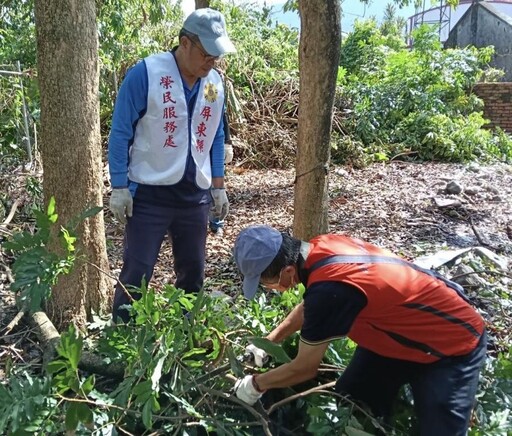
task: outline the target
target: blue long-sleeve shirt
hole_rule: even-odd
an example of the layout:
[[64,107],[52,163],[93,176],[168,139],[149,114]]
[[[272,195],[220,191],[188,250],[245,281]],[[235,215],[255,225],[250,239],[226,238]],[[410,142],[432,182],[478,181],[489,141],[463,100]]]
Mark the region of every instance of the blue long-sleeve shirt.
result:
[[[133,142],[138,121],[145,115],[147,107],[148,81],[147,71],[145,62],[141,61],[129,70],[119,90],[115,105],[108,147],[108,159],[112,188],[129,187],[133,194],[137,188],[137,184],[128,180],[129,150]],[[205,202],[205,191],[195,185],[196,166],[190,154],[190,142],[186,169],[183,179],[176,184],[165,188],[178,203],[200,203]],[[212,177],[224,177],[224,131],[223,116],[220,121],[212,146],[211,153]],[[187,83],[182,79],[188,110],[190,123],[192,114],[199,88],[200,80],[198,80],[190,90]]]

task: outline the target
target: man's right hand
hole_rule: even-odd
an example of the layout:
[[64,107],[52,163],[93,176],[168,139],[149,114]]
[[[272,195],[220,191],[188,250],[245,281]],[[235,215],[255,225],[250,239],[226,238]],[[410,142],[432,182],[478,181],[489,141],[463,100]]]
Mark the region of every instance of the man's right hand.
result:
[[110,208],[115,218],[121,222],[121,223],[126,224],[126,216],[131,217],[133,210],[133,199],[131,194],[128,188],[113,188],[110,199]]
[[252,344],[251,344],[247,346],[245,350],[247,354],[252,354],[254,361],[255,365],[259,367],[263,367],[264,363],[268,360],[268,355],[264,350],[259,348]]

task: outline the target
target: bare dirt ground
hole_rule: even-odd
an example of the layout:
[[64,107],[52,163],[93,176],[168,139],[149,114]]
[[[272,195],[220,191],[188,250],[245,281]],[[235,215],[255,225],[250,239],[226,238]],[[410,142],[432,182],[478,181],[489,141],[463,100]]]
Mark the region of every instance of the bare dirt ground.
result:
[[[410,259],[445,248],[459,248],[483,245],[505,256],[512,256],[512,167],[503,165],[485,167],[427,163],[419,164],[398,162],[389,164],[373,165],[361,171],[335,167],[331,170],[329,187],[329,232],[348,234],[388,248]],[[231,207],[222,236],[208,235],[207,254],[206,286],[232,291],[237,280],[231,256],[232,246],[238,232],[247,225],[265,224],[291,232],[293,220],[294,170],[242,170],[234,168],[228,170],[227,183]],[[153,281],[157,283],[173,282],[171,245],[164,243]],[[114,271],[121,267],[122,229],[110,225],[107,230],[109,238],[116,246],[109,246],[111,265]],[[453,181],[460,185],[461,194],[446,193],[446,185]],[[437,206],[436,201],[449,203],[444,207]]]
[[[490,166],[425,163],[419,164],[399,162],[373,165],[362,170],[332,166],[329,177],[329,232],[348,234],[388,248],[411,260],[421,255],[434,253],[442,249],[483,246],[510,260],[512,256],[512,167],[500,164]],[[246,170],[231,166],[227,172],[228,195],[232,204],[223,235],[210,234],[207,243],[207,261],[205,289],[218,290],[232,295],[240,291],[241,281],[232,259],[231,252],[234,240],[241,229],[252,224],[265,224],[291,232],[293,218],[294,170]],[[8,213],[15,201],[20,200],[16,209],[20,212],[30,199],[25,189],[27,174],[11,174],[0,180],[6,212],[0,219],[0,252],[0,380],[6,365],[25,365],[37,359],[37,347],[27,327],[21,326],[7,334],[4,329],[17,313],[9,286],[12,279],[9,266],[13,260],[1,245],[15,230],[31,226],[16,215],[6,223]],[[116,275],[121,267],[122,255],[122,228],[114,223],[110,214],[105,207],[108,250],[112,273]],[[152,282],[154,288],[173,281],[172,250],[169,244],[164,242]],[[512,324],[507,318],[508,332]],[[108,204],[107,193],[104,204]]]

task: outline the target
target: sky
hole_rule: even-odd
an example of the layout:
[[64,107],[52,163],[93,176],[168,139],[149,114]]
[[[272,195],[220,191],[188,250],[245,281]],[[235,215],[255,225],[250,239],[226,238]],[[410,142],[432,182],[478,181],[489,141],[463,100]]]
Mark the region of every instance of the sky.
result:
[[[368,19],[373,16],[379,21],[382,20],[384,8],[388,1],[384,0],[373,0],[370,5],[366,5],[356,0],[345,0],[342,4],[342,12],[341,23],[343,32],[349,32],[353,29],[354,23],[357,19],[362,20]],[[279,21],[298,28],[300,24],[297,13],[282,13],[283,0],[266,0],[267,6],[272,6],[275,11],[275,18]],[[398,15],[408,18],[415,13],[413,5],[399,10]]]
[[[369,6],[363,4],[357,0],[344,0],[342,4],[342,32],[348,32],[352,30],[355,19],[363,20],[373,16],[375,16],[379,22],[382,18],[385,5],[391,0],[373,0]],[[232,0],[236,3],[246,3],[261,6],[265,5],[268,7],[272,7],[274,12],[273,17],[278,21],[294,27],[299,27],[300,25],[298,14],[293,12],[285,13],[281,10],[285,2],[284,0]],[[399,10],[398,15],[408,18],[413,15],[415,11],[413,5]],[[185,14],[192,12],[195,4],[193,0],[182,0]]]

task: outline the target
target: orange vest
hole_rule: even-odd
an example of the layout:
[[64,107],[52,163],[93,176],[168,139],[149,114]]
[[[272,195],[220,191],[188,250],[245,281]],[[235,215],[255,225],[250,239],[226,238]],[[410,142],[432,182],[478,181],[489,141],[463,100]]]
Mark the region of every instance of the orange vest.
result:
[[[310,240],[311,248],[305,264],[306,270],[311,270],[307,283],[307,288],[316,282],[327,281],[337,281],[349,284],[364,293],[368,303],[356,318],[347,336],[359,345],[383,356],[423,363],[430,363],[447,356],[465,355],[475,348],[484,329],[483,318],[458,293],[444,282],[412,267],[397,256],[388,251],[363,241],[339,235],[322,235]],[[333,263],[315,267],[316,263],[333,255],[356,256],[364,260],[347,263]],[[383,263],[378,260],[371,261],[375,259],[388,259],[391,263]]]

